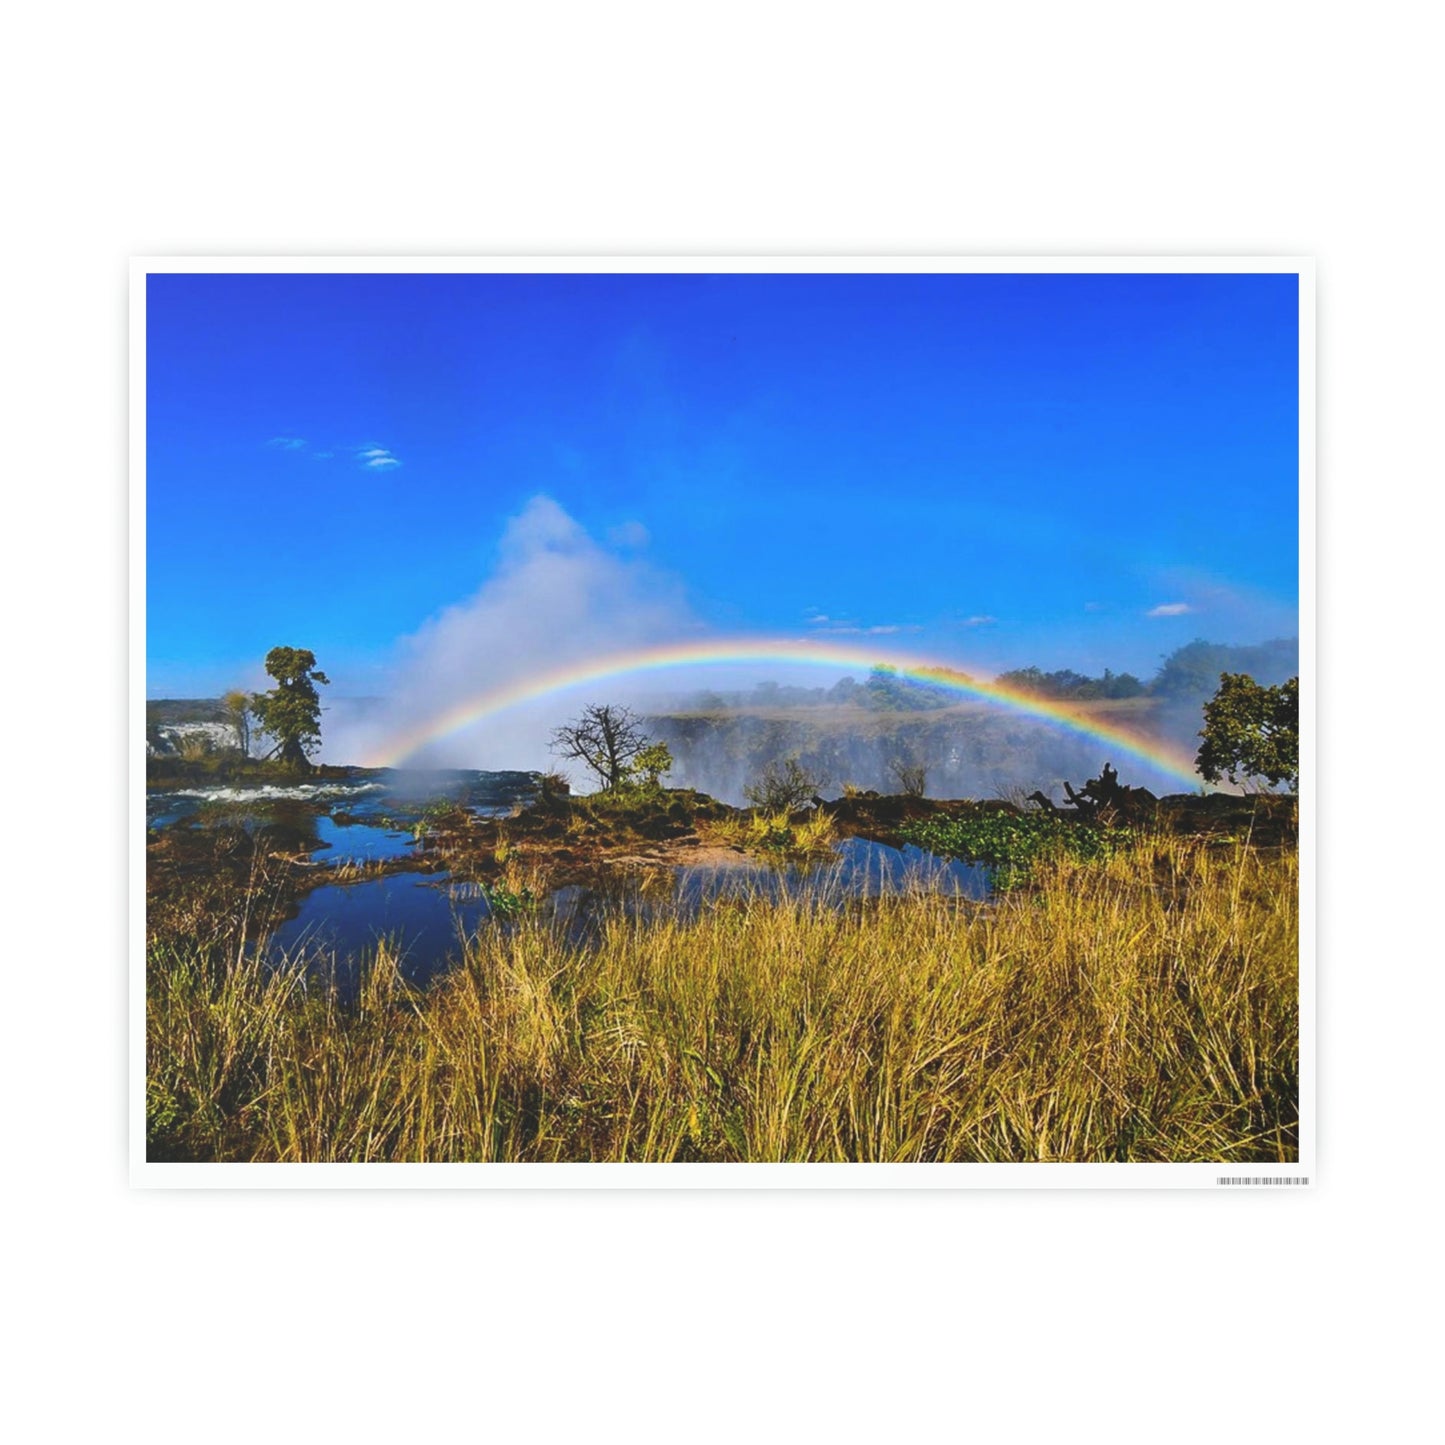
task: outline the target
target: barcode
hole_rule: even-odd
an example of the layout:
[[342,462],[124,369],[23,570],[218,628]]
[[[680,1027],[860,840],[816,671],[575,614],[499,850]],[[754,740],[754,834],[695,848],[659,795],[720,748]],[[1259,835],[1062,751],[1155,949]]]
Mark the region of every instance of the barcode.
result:
[[1309,1176],[1219,1176],[1216,1184],[1223,1186],[1306,1186],[1310,1183]]

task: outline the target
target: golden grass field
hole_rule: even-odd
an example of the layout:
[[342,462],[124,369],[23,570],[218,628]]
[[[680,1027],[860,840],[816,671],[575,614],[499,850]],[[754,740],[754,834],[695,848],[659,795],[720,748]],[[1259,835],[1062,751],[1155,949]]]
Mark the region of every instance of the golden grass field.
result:
[[240,946],[238,929],[211,926],[204,945],[182,931],[152,938],[147,964],[148,1157],[171,1161],[1294,1161],[1298,1143],[1298,868],[1295,850],[1159,835],[1141,838],[1111,859],[1044,864],[1032,884],[982,904],[915,891],[890,900],[740,897],[693,916],[666,905],[644,918],[616,911],[583,943],[542,912],[480,929],[458,967],[423,990],[405,984],[387,945],[367,961],[354,999],[337,993],[300,959],[268,968]]

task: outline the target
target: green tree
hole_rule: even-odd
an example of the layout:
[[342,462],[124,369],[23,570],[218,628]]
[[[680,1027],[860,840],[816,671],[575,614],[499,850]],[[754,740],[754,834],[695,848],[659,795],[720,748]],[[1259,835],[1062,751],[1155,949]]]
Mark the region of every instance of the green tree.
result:
[[315,655],[307,649],[277,647],[270,650],[265,659],[265,671],[277,681],[277,687],[266,693],[256,694],[251,700],[251,710],[257,720],[259,730],[277,742],[269,756],[277,756],[285,766],[303,771],[310,768],[309,756],[319,746],[321,707],[316,685],[329,685],[329,679],[317,669]]
[[1216,695],[1204,705],[1203,741],[1195,762],[1203,778],[1214,783],[1226,776],[1231,783],[1246,785],[1260,778],[1275,786],[1285,783],[1292,792],[1297,791],[1299,771],[1299,717],[1297,676],[1276,687],[1263,687],[1247,674],[1222,673]]
[[667,745],[662,742],[649,742],[633,759],[628,770],[628,782],[649,792],[656,792],[660,789],[661,777],[672,769],[674,761]]

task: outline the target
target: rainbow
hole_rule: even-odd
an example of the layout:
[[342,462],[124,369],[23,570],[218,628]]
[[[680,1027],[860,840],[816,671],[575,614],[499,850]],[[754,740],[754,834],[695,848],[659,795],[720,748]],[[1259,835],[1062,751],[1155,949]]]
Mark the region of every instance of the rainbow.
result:
[[690,666],[730,664],[802,664],[851,669],[887,665],[905,677],[938,686],[994,705],[1021,716],[1044,722],[1148,764],[1194,791],[1201,785],[1192,760],[1182,751],[1098,721],[1079,709],[991,682],[981,682],[944,663],[899,652],[821,642],[753,637],[688,641],[643,647],[573,662],[483,691],[389,737],[368,762],[369,766],[399,767],[421,748],[512,707],[576,687],[632,675]]

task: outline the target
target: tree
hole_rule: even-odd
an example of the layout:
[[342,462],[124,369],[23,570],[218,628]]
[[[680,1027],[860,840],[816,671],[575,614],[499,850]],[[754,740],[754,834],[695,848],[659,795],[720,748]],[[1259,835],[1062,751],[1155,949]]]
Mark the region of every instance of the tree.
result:
[[278,686],[267,693],[253,695],[250,705],[260,731],[277,741],[269,756],[278,756],[283,765],[304,771],[309,768],[309,756],[320,744],[320,703],[316,684],[329,685],[329,680],[316,666],[315,654],[305,649],[278,647],[269,650],[265,660],[266,673],[277,680]]
[[825,784],[825,779],[806,770],[801,764],[797,756],[792,756],[780,763],[775,761],[767,765],[744,791],[745,798],[755,807],[770,812],[793,811],[812,799]]
[[649,742],[634,758],[628,768],[628,781],[649,792],[657,792],[660,788],[661,776],[672,769],[674,761],[667,745],[662,742]]
[[1298,677],[1274,687],[1263,687],[1247,674],[1222,673],[1217,693],[1204,706],[1203,742],[1195,762],[1203,778],[1214,783],[1226,776],[1231,783],[1246,785],[1253,779],[1264,779],[1273,787],[1285,782],[1292,792],[1297,791],[1299,770]]
[[889,769],[898,782],[905,796],[912,798],[922,798],[926,796],[927,774],[926,764],[917,761],[910,756],[901,756],[889,762]]
[[239,749],[243,755],[249,757],[250,753],[250,721],[252,702],[250,695],[239,689],[233,689],[225,694],[222,699],[222,705],[232,725],[236,730]]
[[[561,757],[582,762],[598,779],[604,791],[613,791],[627,783],[635,760],[649,748],[651,741],[641,729],[639,717],[626,707],[610,705],[594,705],[586,708],[578,720],[555,729],[551,736],[551,749]],[[669,754],[667,766],[672,765]]]

